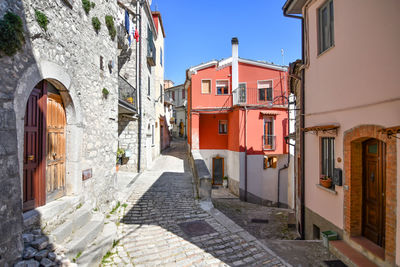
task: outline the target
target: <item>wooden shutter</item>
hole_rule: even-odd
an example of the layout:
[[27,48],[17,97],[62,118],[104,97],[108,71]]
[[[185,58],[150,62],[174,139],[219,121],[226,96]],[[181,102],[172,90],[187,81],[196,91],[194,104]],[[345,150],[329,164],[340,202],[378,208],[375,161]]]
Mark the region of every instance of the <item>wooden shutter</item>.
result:
[[204,94],[210,94],[211,92],[211,81],[209,80],[203,80],[202,83],[202,91],[200,91]]

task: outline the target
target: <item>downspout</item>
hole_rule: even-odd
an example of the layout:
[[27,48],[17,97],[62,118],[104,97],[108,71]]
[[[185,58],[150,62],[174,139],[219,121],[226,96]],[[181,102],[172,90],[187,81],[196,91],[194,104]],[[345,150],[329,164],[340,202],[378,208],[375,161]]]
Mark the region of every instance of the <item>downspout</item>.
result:
[[[305,240],[305,179],[304,168],[305,164],[304,159],[305,152],[304,141],[304,133],[301,129],[304,129],[305,122],[304,121],[305,101],[304,97],[305,79],[305,72],[303,67],[301,77],[300,99],[301,103],[300,110],[300,145],[301,177],[300,176],[301,182],[301,230],[300,228],[301,239]],[[301,40],[302,62],[304,63],[305,58],[304,47],[304,29],[305,31],[304,19],[302,16],[288,15],[285,7],[283,11],[284,16],[292,18],[301,19],[301,33],[302,31]]]
[[[290,163],[290,148],[288,144],[289,149],[288,153],[287,162],[283,167],[279,169],[278,173],[278,177],[277,194],[277,207],[280,208],[280,177],[281,171],[288,168]],[[290,111],[289,104],[290,106],[289,99],[288,100],[288,121],[287,119],[288,125],[288,135],[290,132],[290,118],[289,113],[290,115]]]
[[244,135],[245,141],[245,190],[244,201],[247,202],[248,188],[248,175],[247,171],[248,167],[247,160],[247,106],[244,106],[245,114],[245,131]]
[[136,60],[136,71],[137,89],[139,110],[138,131],[138,173],[140,173],[141,167],[141,159],[142,129],[142,122],[143,118],[142,109],[142,99],[141,94],[142,96],[141,87],[141,80],[142,72],[140,67],[141,65],[142,54],[141,21],[142,18],[141,13],[140,4],[138,0],[136,3],[136,10],[138,14],[139,20],[136,21],[136,26],[138,30],[140,38],[139,41],[139,46],[137,41],[136,43],[136,59],[140,58],[138,59],[140,60]]

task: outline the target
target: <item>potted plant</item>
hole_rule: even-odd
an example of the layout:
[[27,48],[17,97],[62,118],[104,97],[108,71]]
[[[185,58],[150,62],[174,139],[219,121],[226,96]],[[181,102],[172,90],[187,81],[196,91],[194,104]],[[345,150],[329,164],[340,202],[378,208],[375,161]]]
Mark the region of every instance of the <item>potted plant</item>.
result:
[[223,186],[224,188],[228,188],[228,178],[229,177],[225,176],[223,178]]
[[332,184],[332,180],[329,176],[325,175],[321,175],[320,178],[320,185],[324,186],[326,188],[331,188]]

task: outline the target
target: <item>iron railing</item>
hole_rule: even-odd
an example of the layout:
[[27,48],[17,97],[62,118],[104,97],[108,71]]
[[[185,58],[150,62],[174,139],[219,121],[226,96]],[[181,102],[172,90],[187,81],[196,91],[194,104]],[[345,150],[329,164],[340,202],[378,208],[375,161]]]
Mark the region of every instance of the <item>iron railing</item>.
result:
[[271,88],[250,88],[240,87],[232,91],[233,95],[234,105],[287,105],[288,103],[287,99],[280,90],[274,90]]
[[137,111],[137,90],[126,80],[121,76],[119,75],[118,85],[119,91],[119,102],[123,101],[122,102],[123,104],[128,106],[128,107]]
[[266,150],[275,150],[276,146],[276,136],[274,135],[264,135],[262,136],[263,142],[263,149]]

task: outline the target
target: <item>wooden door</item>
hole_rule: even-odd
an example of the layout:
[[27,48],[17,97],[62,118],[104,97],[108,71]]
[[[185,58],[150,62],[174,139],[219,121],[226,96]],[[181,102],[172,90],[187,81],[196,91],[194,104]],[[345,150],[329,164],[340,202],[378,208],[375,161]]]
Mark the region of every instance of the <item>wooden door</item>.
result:
[[384,247],[385,243],[385,144],[377,139],[370,139],[363,143],[363,235],[378,245]]
[[214,159],[213,157],[213,176],[212,174],[213,180],[213,184],[216,185],[222,185],[223,181],[224,173],[224,159],[219,157],[215,157]]
[[27,103],[25,116],[24,131],[23,177],[23,211],[31,210],[45,203],[45,196],[43,188],[45,177],[44,173],[45,168],[44,159],[45,132],[46,96],[45,87],[43,82],[41,82],[33,89]]
[[53,94],[49,94],[47,100],[47,150],[46,157],[47,164],[46,171],[46,185],[47,201],[51,201],[65,195],[65,174],[66,146],[65,142],[66,132],[65,128],[66,124],[66,117],[64,108],[61,97],[60,95]]

